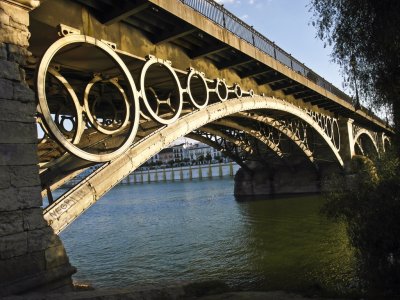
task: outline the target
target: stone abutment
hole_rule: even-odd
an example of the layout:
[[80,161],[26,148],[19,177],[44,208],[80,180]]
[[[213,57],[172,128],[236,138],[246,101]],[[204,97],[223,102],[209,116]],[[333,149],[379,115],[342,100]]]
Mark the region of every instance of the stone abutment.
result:
[[23,293],[35,289],[51,289],[72,286],[71,275],[76,271],[70,264],[62,243],[59,238],[47,224],[43,217],[42,203],[37,154],[37,132],[35,119],[36,107],[34,92],[29,88],[25,81],[25,73],[23,67],[29,57],[28,44],[29,34],[29,11],[38,5],[40,1],[30,1],[26,0],[12,1],[0,0],[0,296]]

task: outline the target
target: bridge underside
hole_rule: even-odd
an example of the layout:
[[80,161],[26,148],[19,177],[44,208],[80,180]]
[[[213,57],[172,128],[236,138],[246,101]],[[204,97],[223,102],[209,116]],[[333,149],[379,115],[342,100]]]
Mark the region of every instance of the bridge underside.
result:
[[[377,131],[382,129],[380,122],[361,111],[355,111],[351,103],[324,89],[306,76],[261,52],[255,47],[224,31],[229,37],[230,45],[217,25],[202,17],[180,2],[175,3],[181,12],[172,7],[166,12],[165,2],[149,1],[128,1],[109,7],[106,1],[47,1],[32,13],[30,50],[34,53],[26,70],[28,84],[36,90],[39,103],[37,118],[41,135],[38,146],[42,196],[46,197],[49,205],[45,210],[45,218],[58,233],[105,193],[147,160],[179,138],[186,136],[206,143],[220,150],[242,167],[236,178],[236,195],[319,192],[324,175],[341,171],[355,152],[362,148],[352,124],[366,131],[362,138],[370,138],[375,146],[379,144]],[[88,175],[83,181],[58,199],[53,199],[52,192],[80,174]],[[67,16],[60,14],[67,6],[71,13]],[[192,24],[185,17],[189,11],[192,15]]]

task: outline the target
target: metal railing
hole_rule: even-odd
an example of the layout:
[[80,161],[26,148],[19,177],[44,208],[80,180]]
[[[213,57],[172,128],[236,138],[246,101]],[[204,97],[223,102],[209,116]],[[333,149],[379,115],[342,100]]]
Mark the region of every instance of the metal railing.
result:
[[353,104],[352,98],[320,76],[293,57],[257,31],[251,26],[247,24],[213,0],[178,0],[180,1],[214,22],[232,33],[238,37],[246,41],[263,52],[277,60],[292,70],[302,75],[319,86],[327,90],[342,99],[352,104]]

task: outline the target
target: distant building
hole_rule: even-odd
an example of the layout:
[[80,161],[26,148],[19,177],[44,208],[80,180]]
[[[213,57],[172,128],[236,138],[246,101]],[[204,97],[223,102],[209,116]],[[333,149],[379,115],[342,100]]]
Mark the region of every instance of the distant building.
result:
[[189,155],[189,157],[191,161],[198,161],[201,156],[202,156],[205,160],[208,155],[210,155],[212,160],[215,160],[222,157],[222,153],[216,149],[213,148],[203,143],[196,143],[191,145],[187,148]]
[[159,157],[159,161],[160,161],[164,164],[166,164],[171,161],[175,161],[174,153],[173,148],[169,148],[171,147],[167,148],[166,148],[160,151],[158,155]]
[[197,163],[200,161],[207,162],[207,157],[211,156],[211,161],[214,162],[224,157],[221,152],[203,143],[181,143],[164,149],[154,156],[150,158],[147,162],[147,164],[160,164],[166,165],[173,161],[177,163],[184,162],[193,163],[191,164]]

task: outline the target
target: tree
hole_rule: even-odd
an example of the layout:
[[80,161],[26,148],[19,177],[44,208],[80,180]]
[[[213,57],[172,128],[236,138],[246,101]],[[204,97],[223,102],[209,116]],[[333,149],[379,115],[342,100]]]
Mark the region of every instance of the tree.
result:
[[310,0],[314,14],[314,25],[317,29],[319,38],[333,46],[332,57],[342,68],[347,83],[356,94],[356,101],[359,95],[364,104],[380,109],[388,108],[391,120],[394,125],[395,132],[393,143],[396,153],[383,159],[378,157],[374,163],[363,158],[354,158],[356,174],[352,175],[351,186],[343,177],[337,186],[333,186],[334,191],[330,194],[324,211],[326,215],[345,222],[350,242],[358,257],[360,276],[367,284],[367,292],[373,290],[379,298],[390,296],[398,299],[400,292],[400,227],[399,221],[400,215],[400,104],[400,0]]
[[[311,0],[311,9],[314,13],[313,25],[318,29],[318,37],[334,47],[332,55],[334,61],[340,64],[347,83],[353,91],[357,92],[364,103],[378,109],[387,108],[395,128],[395,143],[399,150],[400,115],[400,1],[396,0]],[[400,149],[397,155],[400,156]]]
[[[389,153],[377,158],[375,162],[363,156],[355,156],[352,161],[351,170],[356,173],[349,177],[337,177],[329,183],[332,191],[328,193],[326,202],[323,208],[323,213],[333,220],[345,222],[349,241],[354,250],[358,264],[357,268],[361,286],[368,297],[399,299],[400,293],[400,224],[399,220],[400,208],[400,178],[395,174],[400,162]],[[350,184],[352,188],[342,188]]]
[[203,154],[202,154],[197,157],[197,161],[202,164],[204,160],[205,159]]

